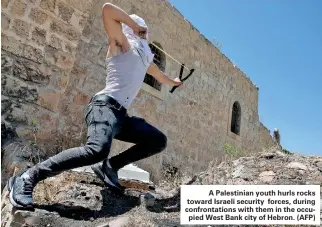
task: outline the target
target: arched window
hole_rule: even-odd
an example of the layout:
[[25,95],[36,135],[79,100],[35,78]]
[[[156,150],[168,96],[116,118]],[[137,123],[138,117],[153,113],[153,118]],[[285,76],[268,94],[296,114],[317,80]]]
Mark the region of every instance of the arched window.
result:
[[233,103],[232,111],[231,128],[231,132],[232,132],[238,135],[240,134],[241,117],[241,109],[240,105],[237,101]]
[[[163,73],[165,70],[166,62],[166,58],[165,54],[152,44],[149,44],[150,47],[152,52],[154,55],[154,62],[160,69]],[[144,82],[159,91],[161,91],[161,83],[158,82],[155,78],[148,74],[146,74],[145,77]],[[161,45],[157,43],[153,42],[153,43],[161,49],[162,49]]]

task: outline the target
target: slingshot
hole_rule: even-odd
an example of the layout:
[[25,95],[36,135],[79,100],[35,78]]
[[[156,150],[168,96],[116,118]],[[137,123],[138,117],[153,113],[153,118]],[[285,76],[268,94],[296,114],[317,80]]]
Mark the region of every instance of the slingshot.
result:
[[[186,80],[192,75],[195,70],[196,69],[190,69],[185,66],[185,64],[181,63],[169,54],[167,53],[163,50],[153,43],[149,43],[152,45],[168,56],[173,60],[179,64],[181,65],[181,67],[179,77],[180,81],[182,82]],[[184,68],[190,71],[188,75],[184,78],[182,78],[183,70]],[[170,91],[170,93],[173,93],[176,89],[179,86],[174,86]]]
[[[182,78],[183,71],[184,67],[184,63],[183,65],[182,63],[180,72],[179,77],[180,81],[182,82],[186,80],[191,76],[194,71],[194,69],[191,69],[188,75],[184,78]],[[170,93],[173,93],[178,86],[174,86],[170,91]]]

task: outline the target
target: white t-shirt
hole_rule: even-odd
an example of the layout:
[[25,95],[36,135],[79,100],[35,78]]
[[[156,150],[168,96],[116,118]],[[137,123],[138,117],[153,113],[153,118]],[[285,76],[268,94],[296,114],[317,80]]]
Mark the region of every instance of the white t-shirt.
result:
[[[152,62],[154,56],[152,53],[147,40],[141,39],[133,33],[132,29],[127,26],[123,24],[123,32],[127,37],[131,46],[129,51],[106,59],[106,71],[107,75],[106,80],[106,85],[104,89],[96,94],[106,94],[112,97],[118,101],[121,105],[128,109],[133,101],[137,95],[141,87],[148,68]],[[143,26],[147,27],[143,19],[135,15],[130,15],[137,23]]]

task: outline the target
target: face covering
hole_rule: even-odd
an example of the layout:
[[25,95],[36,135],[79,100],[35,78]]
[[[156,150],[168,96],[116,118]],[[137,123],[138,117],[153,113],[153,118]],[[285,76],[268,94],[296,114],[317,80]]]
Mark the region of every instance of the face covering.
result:
[[[149,37],[148,30],[147,28],[146,39],[142,39],[138,36],[134,34],[133,30],[131,28],[124,24],[122,24],[122,28],[123,32],[128,39],[131,45],[137,47],[138,51],[139,51],[143,61],[146,65],[148,65],[153,61],[154,55],[151,51],[150,47],[149,46]],[[134,14],[130,15],[130,17],[138,24],[143,27],[144,27],[148,28],[144,20],[140,17]]]

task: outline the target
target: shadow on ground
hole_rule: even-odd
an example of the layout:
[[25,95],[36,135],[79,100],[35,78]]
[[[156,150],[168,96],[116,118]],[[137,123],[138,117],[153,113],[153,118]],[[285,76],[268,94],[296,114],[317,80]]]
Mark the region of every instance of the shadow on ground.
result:
[[76,220],[88,220],[105,217],[114,217],[128,212],[132,209],[140,204],[139,198],[137,196],[133,196],[125,194],[121,194],[113,192],[107,189],[102,189],[101,193],[103,200],[103,202],[100,210],[91,209],[81,206],[69,205],[68,202],[64,203],[46,204],[36,204],[34,208],[56,213],[62,217],[69,218]]
[[147,211],[148,210],[151,212],[157,213],[168,212],[180,212],[180,191],[173,196],[174,197],[163,199],[157,199],[155,202],[154,206],[150,207],[147,207]]
[[[180,212],[180,190],[178,189],[176,193],[172,196],[168,198],[160,199],[156,199],[154,206],[146,208],[151,212],[159,213],[166,212],[170,212],[168,213],[175,212]],[[197,176],[194,176],[190,181],[186,183],[186,185],[190,185],[194,183],[197,179]]]
[[[68,202],[51,204],[35,204],[35,209],[45,210],[49,212],[53,212],[58,214],[59,216],[76,220],[83,220],[85,221],[98,218],[103,218],[114,217],[125,214],[131,210],[135,207],[140,205],[140,200],[139,196],[135,195],[123,194],[112,192],[108,189],[102,189],[101,194],[103,199],[103,203],[100,210],[91,209],[86,207],[81,206],[69,205]],[[147,207],[147,210],[154,213],[171,212],[180,212],[180,190],[175,195],[169,198],[161,199],[157,199],[152,207]]]
[[[40,200],[34,205],[34,214],[42,216],[47,214],[52,217],[57,216],[77,221],[91,221],[102,218],[111,218],[123,215],[130,212],[134,208],[138,206],[144,206],[141,202],[141,195],[149,192],[136,189],[127,189],[122,193],[91,183],[80,185],[74,180],[74,184],[67,186],[64,190],[58,191],[51,203],[47,202],[48,200],[44,199]],[[159,193],[152,206],[145,207],[147,211],[157,214],[165,212],[169,213],[180,212],[180,190],[178,189],[172,196],[164,197],[166,196]],[[194,183],[195,179],[194,177],[188,184]],[[160,221],[159,219],[155,221]]]

